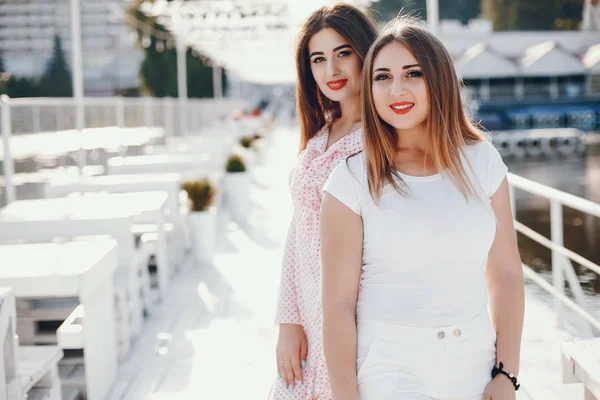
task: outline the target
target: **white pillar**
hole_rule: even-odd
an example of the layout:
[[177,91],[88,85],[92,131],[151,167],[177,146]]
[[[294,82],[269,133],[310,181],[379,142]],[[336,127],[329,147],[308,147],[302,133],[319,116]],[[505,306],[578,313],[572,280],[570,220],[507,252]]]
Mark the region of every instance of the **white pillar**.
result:
[[183,135],[187,134],[188,126],[189,120],[188,122],[187,101],[187,72],[186,57],[187,47],[183,44],[181,39],[179,39],[176,46],[177,50],[177,67],[178,85],[178,89],[180,128],[180,134]]
[[213,63],[212,71],[213,73],[213,97],[219,99],[223,98],[223,93],[221,81],[222,81],[222,68],[215,63]]
[[426,4],[427,10],[427,21],[429,29],[434,35],[438,35],[439,15],[439,7],[438,0],[427,0]]
[[[72,71],[73,93],[76,106],[76,128],[79,132],[80,140],[81,144],[83,141],[82,132],[84,128],[83,77],[82,64],[82,53],[81,32],[79,0],[70,0],[71,10],[71,39]],[[78,163],[79,165],[80,175],[85,164],[85,153],[82,146],[80,146]]]
[[11,129],[12,128],[9,98],[7,95],[0,95],[0,101],[2,117],[2,125],[1,125],[3,140],[3,166],[5,186],[6,204],[10,203],[16,199],[16,195],[14,186],[12,180],[14,173],[14,166],[10,149]]

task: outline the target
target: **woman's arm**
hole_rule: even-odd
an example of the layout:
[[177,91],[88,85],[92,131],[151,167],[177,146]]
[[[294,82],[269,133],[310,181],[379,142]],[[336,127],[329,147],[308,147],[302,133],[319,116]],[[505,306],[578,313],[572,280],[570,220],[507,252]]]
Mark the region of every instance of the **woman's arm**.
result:
[[321,233],[323,327],[324,352],[331,385],[332,400],[354,400],[358,399],[356,375],[356,310],[362,263],[363,237],[362,218],[326,191],[322,200],[320,225]]
[[[521,262],[517,246],[509,198],[509,189],[506,177],[496,192],[491,198],[491,204],[497,219],[496,236],[488,256],[486,278],[492,319],[497,335],[497,364],[501,361],[504,365],[504,370],[517,376],[519,372],[520,349],[524,315],[524,283]],[[509,380],[499,375],[496,379],[503,379],[510,384]]]

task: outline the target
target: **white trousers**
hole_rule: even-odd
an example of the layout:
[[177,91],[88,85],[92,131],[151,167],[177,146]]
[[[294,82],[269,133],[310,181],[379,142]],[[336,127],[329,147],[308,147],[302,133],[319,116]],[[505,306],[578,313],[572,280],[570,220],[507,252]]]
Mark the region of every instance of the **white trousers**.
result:
[[485,387],[491,380],[491,371],[496,361],[496,334],[490,320],[487,308],[470,321],[451,326],[432,328],[418,328],[359,318],[357,328],[358,337],[357,356],[357,376],[359,396],[360,400],[482,400]]

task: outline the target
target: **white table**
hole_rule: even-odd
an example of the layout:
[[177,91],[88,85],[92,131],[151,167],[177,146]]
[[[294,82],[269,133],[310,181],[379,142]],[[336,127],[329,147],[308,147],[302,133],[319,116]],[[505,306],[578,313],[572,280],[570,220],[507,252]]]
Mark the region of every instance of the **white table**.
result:
[[563,383],[582,383],[584,387],[584,400],[600,400],[600,338],[563,343],[562,350],[563,372]]
[[109,159],[107,163],[107,174],[142,174],[179,173],[186,177],[201,177],[210,171],[211,162],[213,155],[209,152],[195,155],[183,154],[164,154],[121,157],[114,157]]
[[64,197],[72,193],[79,192],[94,192],[123,193],[147,191],[167,191],[169,198],[169,211],[171,214],[179,212],[179,194],[181,190],[181,175],[177,173],[162,173],[160,174],[139,174],[117,175],[108,175],[89,177],[64,177],[61,179],[53,179],[47,183],[46,190],[46,198],[51,198]]
[[163,299],[171,272],[168,254],[166,233],[164,229],[165,211],[168,193],[162,192],[144,192],[117,194],[97,193],[87,193],[83,195],[52,199],[18,200],[0,210],[0,243],[27,242],[49,242],[58,237],[68,238],[79,236],[109,234],[118,242],[119,259],[121,264],[130,266],[129,272],[130,292],[141,285],[136,277],[140,266],[138,260],[134,237],[131,229],[134,224],[149,224],[155,226],[157,230],[156,254],[158,281],[158,297]]
[[117,339],[113,298],[113,274],[117,268],[116,241],[107,239],[96,239],[60,244],[42,244],[0,245],[0,286],[10,286],[15,297],[36,297],[41,298],[78,297],[85,310],[85,317],[83,333],[86,386],[89,400],[105,400],[106,396],[116,379],[118,368]]
[[[102,128],[86,128],[81,132],[77,130],[71,130],[12,135],[11,140],[11,154],[13,159],[18,159],[35,156],[54,156],[77,151],[82,147],[87,150],[100,148],[109,149],[117,149],[123,146],[136,146],[146,144],[163,136],[165,132],[160,128],[132,128],[104,127]],[[3,158],[3,145],[0,141],[0,158]]]
[[[131,224],[155,224],[158,228],[157,262],[163,276],[161,283],[166,285],[169,274],[169,266],[164,228],[166,207],[168,196],[167,192],[159,191],[149,192],[121,193],[117,194],[99,193],[87,193],[83,195],[52,199],[18,200],[0,209],[0,225],[4,223],[20,223],[25,228],[25,223],[49,223],[59,231],[61,222],[69,221],[71,225],[83,225],[81,234],[105,234],[106,232],[94,232],[93,221],[97,221],[113,219],[128,219]],[[9,232],[5,229],[0,230],[0,243],[9,240],[27,240],[35,236],[41,236],[36,232],[31,232],[31,229],[19,229],[17,224],[17,230],[13,229]],[[48,242],[51,238],[41,238]],[[73,236],[75,232],[71,232],[68,236]]]

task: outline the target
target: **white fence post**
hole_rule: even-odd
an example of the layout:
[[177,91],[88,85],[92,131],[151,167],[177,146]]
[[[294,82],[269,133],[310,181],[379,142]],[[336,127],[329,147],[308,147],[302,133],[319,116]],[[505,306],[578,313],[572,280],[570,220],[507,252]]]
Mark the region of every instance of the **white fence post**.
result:
[[124,108],[125,108],[124,100],[122,96],[118,96],[116,99],[116,123],[119,128],[124,128],[125,126],[125,112]]
[[517,216],[516,204],[515,191],[514,187],[511,185],[509,185],[509,189],[510,203],[513,220],[516,220]]
[[64,130],[64,106],[60,105],[56,105],[56,130],[59,131]]
[[1,125],[3,140],[3,169],[5,185],[5,201],[7,205],[16,199],[16,194],[12,179],[14,172],[14,167],[10,147],[10,141],[12,130],[10,107],[10,98],[6,95],[1,95],[0,98],[2,117],[2,127]]
[[[122,96],[118,96],[115,101],[116,123],[117,127],[121,129],[125,127],[125,104],[124,100]],[[119,147],[119,156],[124,157],[127,149],[125,145],[119,144],[118,149]]]
[[151,97],[145,97],[143,98],[144,120],[144,125],[145,127],[149,127],[153,126],[153,121],[152,108],[153,102]]
[[164,120],[165,124],[165,134],[167,138],[175,136],[174,131],[174,118],[173,101],[171,97],[165,97],[163,101],[164,112],[165,118]]
[[37,105],[33,107],[32,108],[32,112],[33,116],[32,120],[33,124],[33,133],[37,133],[41,132],[40,113],[40,107],[41,106]]
[[[551,239],[553,243],[562,246],[563,244],[563,221],[562,204],[556,200],[550,200],[551,232]],[[554,288],[560,293],[564,295],[565,291],[563,267],[563,258],[561,254],[554,250],[552,250],[552,275]],[[561,329],[564,325],[563,307],[562,303],[556,298],[554,299],[556,314],[557,312],[557,327]]]

